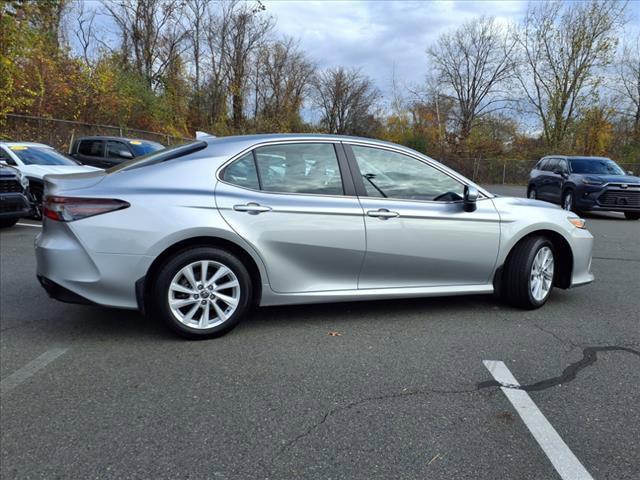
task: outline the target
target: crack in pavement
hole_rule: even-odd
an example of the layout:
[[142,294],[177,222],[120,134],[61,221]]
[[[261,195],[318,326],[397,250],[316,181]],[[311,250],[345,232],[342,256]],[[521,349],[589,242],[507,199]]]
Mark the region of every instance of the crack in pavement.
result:
[[530,324],[537,329],[551,336],[555,339],[560,343],[567,346],[571,346],[564,351],[567,353],[575,348],[581,348],[581,346],[575,343],[568,339],[561,337],[554,332],[546,329],[536,323]]
[[325,413],[319,421],[311,425],[303,432],[299,434],[291,440],[285,443],[280,449],[277,455],[274,456],[274,459],[281,455],[297,442],[311,434],[328,420],[332,416],[339,412],[349,410],[365,403],[397,398],[417,396],[427,396],[433,394],[464,394],[468,393],[473,394],[478,393],[477,387],[472,389],[450,390],[442,390],[438,389],[426,390],[411,390],[371,397],[367,397],[341,406],[337,406]]
[[640,262],[640,259],[632,258],[609,257],[607,257],[593,256],[592,258],[595,259],[600,260],[619,261],[623,261]]
[[543,390],[565,383],[575,380],[579,371],[594,364],[597,360],[597,353],[607,351],[619,351],[629,353],[640,357],[640,352],[631,348],[622,346],[591,346],[583,349],[583,357],[582,359],[567,366],[563,371],[561,375],[525,385],[517,385],[503,384],[494,380],[485,381],[477,384],[477,390],[493,387],[499,387],[516,389],[526,391],[538,391]]

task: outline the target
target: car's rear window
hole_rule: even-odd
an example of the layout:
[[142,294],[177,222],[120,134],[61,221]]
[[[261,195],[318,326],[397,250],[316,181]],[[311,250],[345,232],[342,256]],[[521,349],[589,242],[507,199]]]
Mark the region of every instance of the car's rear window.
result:
[[207,143],[202,141],[198,141],[189,143],[178,145],[162,149],[152,153],[123,162],[106,170],[107,173],[115,173],[121,171],[134,169],[152,165],[179,158],[199,151],[207,147]]

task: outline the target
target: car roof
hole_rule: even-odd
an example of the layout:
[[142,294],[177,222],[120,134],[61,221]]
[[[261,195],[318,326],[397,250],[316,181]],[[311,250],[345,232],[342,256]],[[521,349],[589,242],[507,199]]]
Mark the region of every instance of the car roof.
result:
[[33,142],[26,142],[12,141],[8,142],[4,141],[0,141],[0,145],[7,146],[7,147],[16,146],[38,147],[50,148],[53,149],[54,147],[45,144]]
[[79,137],[74,140],[74,143],[78,141],[85,140],[115,140],[147,142],[160,144],[160,142],[153,140],[126,137],[112,136],[95,135],[93,136],[85,136]]
[[542,160],[550,158],[560,158],[570,160],[574,159],[587,160],[611,160],[611,159],[607,157],[593,156],[571,155],[573,156],[563,155],[547,155],[540,160]]
[[204,141],[210,146],[242,150],[256,145],[262,143],[285,141],[311,141],[315,140],[322,141],[347,142],[368,144],[382,146],[386,146],[398,150],[403,150],[409,153],[428,156],[407,147],[389,142],[370,138],[332,134],[323,134],[312,133],[308,134],[261,134],[243,135],[219,137],[203,137],[195,141]]

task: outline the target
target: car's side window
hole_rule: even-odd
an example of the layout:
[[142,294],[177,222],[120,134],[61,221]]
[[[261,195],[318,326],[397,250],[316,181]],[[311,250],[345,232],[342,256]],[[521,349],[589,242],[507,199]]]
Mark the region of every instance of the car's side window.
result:
[[296,143],[292,144],[282,144],[259,147],[254,150],[261,190],[269,192],[334,195],[343,195],[344,191],[337,157],[334,145],[330,143]]
[[464,185],[460,182],[443,172],[420,160],[398,153],[381,149],[355,145],[351,147],[363,179],[367,196],[402,199],[436,201],[457,201],[463,199]]
[[548,159],[542,159],[538,164],[537,169],[543,171],[547,171]]
[[249,152],[225,168],[222,179],[227,182],[238,186],[257,190],[260,188],[253,153]]
[[568,172],[568,168],[567,161],[564,159],[559,159],[558,162],[558,169],[562,172]]
[[104,142],[100,140],[84,140],[80,142],[78,149],[78,153],[82,155],[97,157],[104,157]]
[[111,140],[107,142],[107,158],[114,158],[118,159],[123,158],[131,158],[125,155],[121,155],[122,151],[131,153],[128,147],[124,143],[117,141],[111,141]]

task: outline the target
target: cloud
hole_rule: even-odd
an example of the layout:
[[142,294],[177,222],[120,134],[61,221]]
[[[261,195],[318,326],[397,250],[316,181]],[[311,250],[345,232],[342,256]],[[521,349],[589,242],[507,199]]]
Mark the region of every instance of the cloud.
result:
[[499,21],[504,22],[520,18],[526,9],[526,3],[521,1],[474,2],[470,1],[446,2],[403,1],[289,1],[264,0],[267,11],[276,18],[278,33],[299,38],[301,46],[321,69],[338,65],[359,68],[373,79],[381,90],[388,95],[394,75],[399,87],[423,84],[428,72],[426,49],[444,32],[472,18],[483,15],[495,16]]

